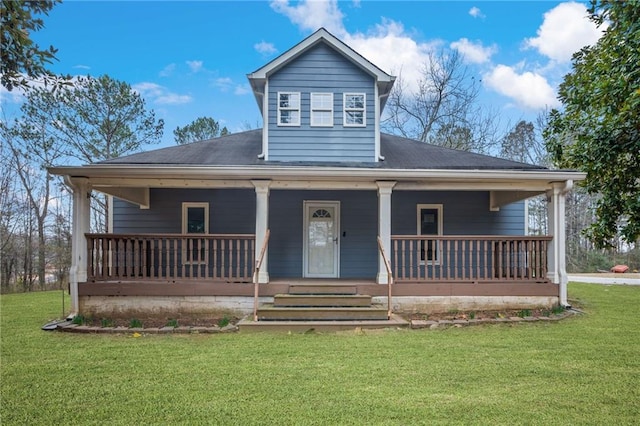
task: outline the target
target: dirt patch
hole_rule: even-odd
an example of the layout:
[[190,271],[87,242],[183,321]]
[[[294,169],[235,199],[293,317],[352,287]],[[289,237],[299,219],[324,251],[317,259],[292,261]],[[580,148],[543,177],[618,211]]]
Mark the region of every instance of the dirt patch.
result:
[[461,311],[452,311],[444,313],[433,313],[429,314],[419,313],[412,313],[404,316],[411,320],[430,320],[434,321],[449,320],[451,321],[456,320],[489,319],[504,318],[519,317],[523,318],[528,317],[547,317],[565,311],[560,308],[549,309],[551,308],[533,308],[531,309],[497,310]]
[[128,327],[155,328],[184,326],[197,327],[214,327],[216,326],[223,327],[229,324],[236,324],[240,318],[234,316],[224,315],[226,316],[204,317],[192,317],[164,318],[152,317],[134,318],[109,318],[83,317],[77,320],[80,324],[92,327]]

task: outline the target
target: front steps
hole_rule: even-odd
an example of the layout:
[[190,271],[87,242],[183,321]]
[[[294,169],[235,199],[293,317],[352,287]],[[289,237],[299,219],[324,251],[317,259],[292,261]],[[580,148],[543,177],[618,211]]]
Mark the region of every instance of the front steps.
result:
[[371,296],[357,294],[357,287],[345,285],[290,285],[288,294],[279,294],[274,296],[274,302],[262,304],[257,311],[258,321],[253,321],[253,317],[244,319],[238,323],[239,331],[293,331],[297,332],[346,330],[359,328],[364,329],[396,327],[407,327],[408,322],[397,316],[388,317],[387,306],[373,303]]

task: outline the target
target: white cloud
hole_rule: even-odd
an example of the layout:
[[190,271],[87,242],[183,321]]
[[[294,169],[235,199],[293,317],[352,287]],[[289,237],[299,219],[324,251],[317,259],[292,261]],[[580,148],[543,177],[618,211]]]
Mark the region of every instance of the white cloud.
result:
[[86,65],[85,65],[80,64],[76,65],[72,68],[79,69],[87,70],[91,69],[91,67]]
[[254,49],[261,54],[265,56],[268,56],[276,53],[278,51],[272,43],[265,42],[264,40],[259,43],[254,44]]
[[236,95],[244,95],[252,93],[252,89],[248,83],[246,84],[240,84],[235,86],[234,93]]
[[383,19],[382,23],[377,25],[367,34],[358,33],[344,36],[345,43],[374,64],[388,73],[395,75],[401,75],[409,90],[415,89],[424,67],[427,62],[429,53],[434,52],[436,47],[440,45],[439,41],[428,43],[418,43],[407,34],[402,24],[388,19]]
[[479,8],[474,6],[474,7],[471,8],[468,13],[473,17],[476,18],[484,18],[486,17],[481,11]]
[[557,62],[566,62],[570,61],[572,54],[587,45],[594,45],[602,34],[603,25],[600,30],[587,17],[587,10],[584,4],[569,2],[560,4],[544,14],[544,21],[537,31],[537,37],[525,39],[525,47],[537,49],[542,54]]
[[560,104],[556,97],[555,91],[542,75],[529,71],[518,73],[515,68],[504,65],[498,65],[494,69],[483,76],[483,80],[486,85],[497,92],[512,99],[519,105],[525,108],[533,110],[548,107],[555,107]]
[[192,101],[192,97],[189,95],[182,95],[170,92],[163,86],[150,82],[142,82],[132,86],[133,91],[134,90],[144,97],[159,105],[175,105],[188,103]]
[[346,36],[346,31],[343,24],[343,15],[338,6],[337,0],[302,0],[294,6],[289,5],[289,0],[272,0],[271,5],[273,10],[284,15],[290,19],[292,23],[298,25],[301,29],[313,31],[323,27],[336,36],[341,37]]
[[221,77],[214,80],[214,85],[224,92],[229,91],[233,86],[233,81],[231,78],[227,77]]
[[459,40],[451,43],[450,47],[461,53],[466,62],[479,64],[488,62],[493,54],[497,52],[497,46],[493,45],[486,47],[483,46],[481,41],[474,42],[470,41],[466,38],[462,38]]
[[174,71],[176,67],[176,64],[174,63],[170,63],[172,64],[169,64],[162,69],[159,74],[160,77],[167,77],[173,74]]
[[192,72],[195,73],[199,72],[203,67],[203,61],[195,60],[193,61],[186,61],[187,64]]

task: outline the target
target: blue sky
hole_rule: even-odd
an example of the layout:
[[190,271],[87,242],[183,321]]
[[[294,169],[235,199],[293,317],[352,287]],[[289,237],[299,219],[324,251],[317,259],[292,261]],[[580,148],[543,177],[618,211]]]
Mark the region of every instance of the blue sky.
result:
[[[58,50],[58,61],[51,68],[54,72],[98,76],[105,74],[131,84],[166,123],[162,146],[173,145],[173,130],[203,116],[211,116],[234,132],[243,130],[247,124],[254,128],[262,125],[255,99],[250,91],[246,76],[293,46],[322,25],[381,68],[395,75],[401,70],[405,81],[414,82],[429,50],[457,49],[463,56],[471,74],[482,79],[482,102],[500,113],[506,123],[520,118],[533,119],[544,107],[557,107],[556,90],[570,66],[571,53],[588,44],[593,44],[601,33],[586,17],[586,2],[530,1],[332,1],[182,1],[67,1],[56,6],[45,19],[45,28],[32,36],[42,46],[54,45]],[[1,90],[0,97],[6,115],[14,114],[21,100],[20,93]]]

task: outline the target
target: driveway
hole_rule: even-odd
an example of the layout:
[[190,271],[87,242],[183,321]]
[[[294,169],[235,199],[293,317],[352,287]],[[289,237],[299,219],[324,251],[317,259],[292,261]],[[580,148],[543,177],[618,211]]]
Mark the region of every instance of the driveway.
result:
[[589,283],[606,284],[638,285],[640,285],[640,273],[626,273],[622,274],[606,273],[593,273],[591,274],[568,274],[568,281]]

